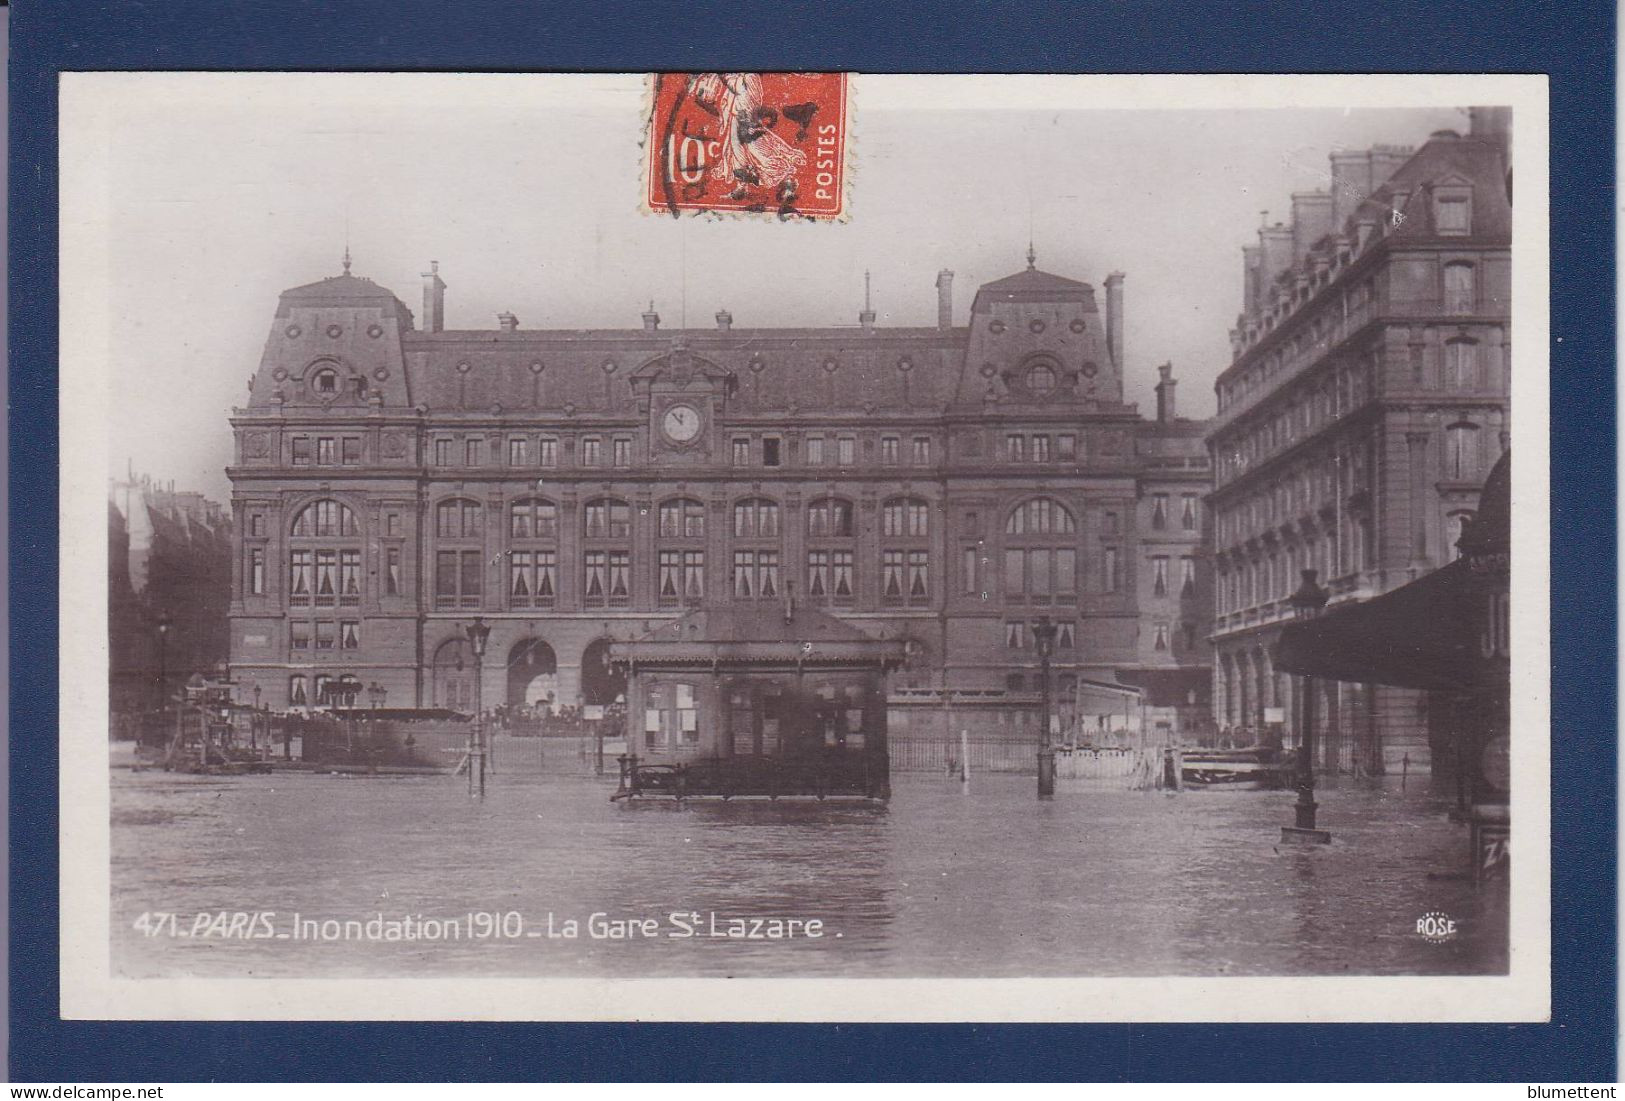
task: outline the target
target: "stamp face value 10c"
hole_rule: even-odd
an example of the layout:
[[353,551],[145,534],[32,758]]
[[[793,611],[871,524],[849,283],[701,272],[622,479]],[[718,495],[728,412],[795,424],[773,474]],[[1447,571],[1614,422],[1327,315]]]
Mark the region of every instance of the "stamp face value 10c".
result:
[[842,219],[846,214],[848,76],[842,73],[655,73],[647,139],[647,209],[676,216],[685,210],[764,214],[788,218]]

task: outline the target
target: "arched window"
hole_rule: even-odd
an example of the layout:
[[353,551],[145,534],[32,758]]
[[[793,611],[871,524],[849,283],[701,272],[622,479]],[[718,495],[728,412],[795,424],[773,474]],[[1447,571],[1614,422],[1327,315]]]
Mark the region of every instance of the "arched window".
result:
[[[337,500],[322,499],[309,503],[295,515],[290,531],[290,570],[289,607],[359,607],[361,600],[361,528],[353,511]],[[333,623],[327,623],[326,630],[334,631]]]
[[483,509],[479,502],[468,498],[453,498],[438,503],[435,508],[435,603],[438,608],[478,608],[482,605],[485,555],[483,544],[484,528]]
[[658,514],[661,548],[658,552],[656,587],[657,602],[664,606],[703,602],[705,592],[705,508],[701,501],[690,498],[674,498],[660,504]]
[[780,594],[780,509],[778,503],[766,498],[748,498],[737,502],[733,508],[734,536],[732,583],[735,599],[777,599]]
[[[612,498],[597,498],[586,502],[583,511],[583,531],[588,544],[583,553],[583,602],[588,607],[620,607],[630,605],[631,554],[629,543],[631,536],[631,508],[627,502]],[[592,546],[593,541],[602,541],[602,547]]]
[[509,572],[508,586],[509,606],[517,608],[552,607],[557,599],[558,577],[558,515],[556,502],[540,497],[529,497],[514,501],[509,508],[509,533],[511,545],[508,552]]
[[1476,282],[1474,265],[1467,262],[1453,262],[1445,265],[1443,272],[1443,310],[1449,314],[1468,314],[1476,312]]
[[1468,391],[1478,388],[1478,344],[1470,339],[1456,339],[1447,342],[1444,351],[1444,386],[1448,391]]
[[1026,383],[1028,390],[1036,394],[1043,394],[1053,390],[1056,384],[1056,375],[1054,369],[1049,365],[1041,363],[1030,368],[1026,377]]
[[1448,427],[1446,437],[1445,476],[1453,480],[1472,480],[1477,476],[1479,469],[1479,438],[1477,426],[1469,423],[1457,423]]
[[855,565],[855,516],[853,503],[841,498],[825,497],[812,500],[807,508],[807,597],[813,601],[839,607],[851,606],[855,602],[856,588]]
[[929,602],[930,592],[927,539],[929,534],[930,503],[923,499],[912,497],[899,497],[886,500],[882,505],[881,602],[891,605],[921,605]]
[[1052,498],[1038,497],[1017,505],[1007,518],[1005,546],[1005,592],[1007,599],[1038,604],[1076,602],[1076,521],[1069,509]]

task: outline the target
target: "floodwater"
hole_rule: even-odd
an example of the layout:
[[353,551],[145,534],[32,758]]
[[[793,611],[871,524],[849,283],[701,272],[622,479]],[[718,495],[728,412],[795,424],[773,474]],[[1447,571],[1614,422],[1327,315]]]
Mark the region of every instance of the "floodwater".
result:
[[[1330,847],[1282,846],[1278,827],[1291,820],[1291,792],[1062,792],[1039,803],[1031,776],[982,774],[967,786],[937,775],[899,774],[888,807],[787,802],[612,805],[613,781],[584,775],[495,776],[482,802],[454,776],[377,777],[298,773],[219,778],[117,768],[112,771],[112,966],[117,976],[785,976],[907,977],[1384,974],[1495,974],[1507,971],[1507,888],[1466,881],[1466,828],[1446,820],[1448,805],[1416,780],[1322,790],[1320,820],[1335,836]],[[1435,911],[1456,921],[1454,937],[1436,944],[1416,933],[1417,919]]]

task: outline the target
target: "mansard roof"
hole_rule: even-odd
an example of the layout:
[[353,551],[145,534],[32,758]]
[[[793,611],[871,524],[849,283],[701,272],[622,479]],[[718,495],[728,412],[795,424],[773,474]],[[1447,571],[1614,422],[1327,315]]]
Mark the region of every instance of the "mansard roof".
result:
[[732,329],[680,333],[640,330],[467,331],[401,334],[414,399],[435,411],[487,412],[498,403],[506,410],[571,408],[576,413],[630,413],[634,408],[633,378],[657,370],[678,344],[686,350],[697,375],[731,374],[730,405],[738,413],[828,410],[858,414],[876,411],[942,410],[951,398],[963,356],[964,331],[929,328],[864,331],[860,329]]
[[1093,287],[1089,284],[1059,276],[1032,268],[986,284],[979,288],[971,308],[972,314],[987,312],[994,301],[1031,302],[1082,302],[1088,310],[1096,310]]
[[389,309],[392,304],[407,326],[412,325],[412,313],[393,292],[369,279],[345,273],[286,290],[281,293],[277,317],[286,317],[291,306],[309,306],[316,305],[334,307],[369,306]]

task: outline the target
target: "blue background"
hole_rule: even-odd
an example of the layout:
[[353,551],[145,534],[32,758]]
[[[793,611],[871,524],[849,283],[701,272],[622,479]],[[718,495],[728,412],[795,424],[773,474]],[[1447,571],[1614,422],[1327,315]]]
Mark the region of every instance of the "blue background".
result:
[[[1615,32],[1613,5],[1593,0],[1562,3],[1205,3],[1141,0],[1086,4],[944,0],[934,3],[520,3],[513,0],[167,0],[146,2],[22,0],[12,11],[10,196],[11,728],[11,1078],[23,1081],[590,1079],[1393,1080],[1611,1081],[1615,1080],[1616,875],[1613,99]],[[744,67],[763,70],[1203,72],[1545,72],[1551,76],[1553,289],[1552,476],[1554,682],[1554,1022],[1539,1026],[964,1026],[165,1024],[59,1022],[57,1014],[57,438],[56,73],[68,69],[685,70]]]

